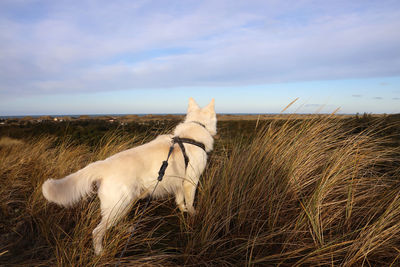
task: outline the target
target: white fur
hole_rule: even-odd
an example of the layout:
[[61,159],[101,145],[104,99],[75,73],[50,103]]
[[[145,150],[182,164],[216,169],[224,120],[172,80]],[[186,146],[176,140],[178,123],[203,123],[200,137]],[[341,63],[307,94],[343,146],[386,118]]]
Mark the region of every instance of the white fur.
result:
[[[65,206],[70,206],[91,192],[93,183],[98,182],[98,196],[100,200],[102,218],[100,223],[93,231],[93,238],[95,253],[99,254],[102,250],[102,240],[106,230],[113,225],[128,212],[130,206],[137,198],[146,196],[153,190],[157,180],[159,168],[167,156],[172,137],[177,136],[193,139],[204,144],[208,153],[213,149],[213,137],[216,133],[216,116],[214,108],[214,99],[205,108],[200,108],[192,98],[190,98],[186,119],[175,128],[173,135],[161,135],[149,143],[120,152],[102,161],[98,161],[90,164],[84,168],[59,180],[49,179],[42,186],[43,195],[49,201]],[[153,197],[163,197],[169,194],[175,195],[176,203],[180,210],[195,214],[193,205],[196,189],[200,176],[205,169],[207,158],[205,151],[195,145],[184,144],[186,152],[190,160],[189,165],[186,171],[183,156],[180,147],[176,144],[169,160],[169,165],[166,171],[164,178],[159,184]],[[205,128],[193,121],[199,122],[207,126]]]

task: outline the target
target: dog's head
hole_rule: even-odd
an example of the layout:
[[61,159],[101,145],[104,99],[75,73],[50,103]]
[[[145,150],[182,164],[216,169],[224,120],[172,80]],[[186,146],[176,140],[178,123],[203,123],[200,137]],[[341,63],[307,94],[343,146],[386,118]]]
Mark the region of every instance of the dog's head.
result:
[[189,102],[187,114],[186,119],[186,121],[196,121],[203,124],[213,137],[214,136],[216,135],[217,131],[216,127],[217,121],[215,110],[214,99],[212,99],[210,103],[205,107],[204,108],[200,108],[193,98],[189,98]]

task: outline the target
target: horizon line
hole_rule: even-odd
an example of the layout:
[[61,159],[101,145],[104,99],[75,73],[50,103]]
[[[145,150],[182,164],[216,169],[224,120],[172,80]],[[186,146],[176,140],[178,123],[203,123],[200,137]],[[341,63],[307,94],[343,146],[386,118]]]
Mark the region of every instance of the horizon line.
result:
[[[73,117],[88,116],[92,117],[111,116],[123,116],[130,115],[145,116],[149,115],[162,116],[175,115],[177,116],[186,115],[186,113],[98,113],[88,114],[82,113],[80,114],[46,114],[34,115],[30,114],[18,115],[0,115],[0,119],[21,118],[29,117],[36,118],[47,116],[52,117]],[[256,113],[248,112],[250,113],[242,112],[235,113],[231,112],[224,112],[220,113],[217,113],[217,115],[328,115],[333,114],[329,112],[321,113],[284,113],[280,112],[276,113]],[[334,115],[355,115],[359,114],[361,115],[365,114],[374,115],[385,115],[385,114],[389,115],[400,114],[399,112],[395,113],[385,113],[359,112],[354,113],[337,113]]]

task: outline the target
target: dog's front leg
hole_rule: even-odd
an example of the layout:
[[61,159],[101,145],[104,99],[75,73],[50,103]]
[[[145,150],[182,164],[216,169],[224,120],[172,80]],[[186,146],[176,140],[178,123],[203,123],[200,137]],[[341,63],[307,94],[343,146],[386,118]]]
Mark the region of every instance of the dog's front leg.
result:
[[184,187],[184,194],[185,198],[186,208],[189,213],[189,214],[194,215],[196,212],[193,206],[195,195],[197,185],[197,181],[196,183],[190,180],[185,180],[183,185]]
[[183,184],[182,185],[182,186],[178,188],[177,189],[175,193],[175,201],[177,205],[181,212],[187,212],[187,209],[185,203],[184,195]]

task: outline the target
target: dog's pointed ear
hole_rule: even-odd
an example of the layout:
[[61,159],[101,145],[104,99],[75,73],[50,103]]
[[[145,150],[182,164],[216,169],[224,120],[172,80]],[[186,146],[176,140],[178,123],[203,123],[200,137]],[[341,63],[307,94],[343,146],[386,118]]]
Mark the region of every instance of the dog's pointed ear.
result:
[[207,109],[211,111],[214,111],[215,107],[215,101],[214,97],[211,101],[204,109]]
[[189,98],[188,113],[192,111],[200,109],[200,108],[193,98],[191,97]]

